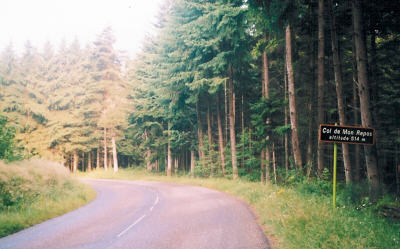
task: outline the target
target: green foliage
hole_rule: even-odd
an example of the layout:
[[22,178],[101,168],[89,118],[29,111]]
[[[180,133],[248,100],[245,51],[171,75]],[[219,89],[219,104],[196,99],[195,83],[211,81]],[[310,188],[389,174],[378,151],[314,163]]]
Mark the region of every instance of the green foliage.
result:
[[[267,136],[272,138],[273,136],[285,134],[290,130],[290,125],[282,126],[278,118],[283,108],[282,101],[279,97],[275,96],[271,96],[269,99],[263,98],[259,101],[251,105],[251,109],[252,113],[251,118],[251,123],[254,128],[254,135],[256,139],[255,148],[259,151],[270,143],[272,139],[268,140],[265,139]],[[267,124],[266,120],[270,120]]]
[[18,153],[18,149],[16,148],[15,135],[15,128],[9,125],[6,117],[0,115],[0,159],[8,161],[11,161],[19,159],[20,157]]

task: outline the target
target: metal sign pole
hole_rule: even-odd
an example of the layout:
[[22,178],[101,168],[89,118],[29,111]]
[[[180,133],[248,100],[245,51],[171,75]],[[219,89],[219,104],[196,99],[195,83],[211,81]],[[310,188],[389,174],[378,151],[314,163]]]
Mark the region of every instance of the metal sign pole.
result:
[[336,194],[336,179],[337,163],[337,143],[334,143],[334,152],[333,173],[333,207],[335,210]]

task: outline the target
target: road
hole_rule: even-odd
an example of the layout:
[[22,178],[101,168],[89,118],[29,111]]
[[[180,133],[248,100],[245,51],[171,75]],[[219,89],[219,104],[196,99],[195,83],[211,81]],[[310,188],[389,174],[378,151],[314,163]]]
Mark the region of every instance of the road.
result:
[[217,191],[199,187],[156,182],[136,181],[98,180],[85,179],[84,182],[92,186],[98,193],[96,199],[87,205],[78,209],[6,237],[0,239],[0,248],[43,249],[49,248],[66,249],[78,248],[83,249],[116,249],[120,248],[167,249],[171,248],[238,249],[247,249],[270,248],[268,241],[249,206],[235,198]]

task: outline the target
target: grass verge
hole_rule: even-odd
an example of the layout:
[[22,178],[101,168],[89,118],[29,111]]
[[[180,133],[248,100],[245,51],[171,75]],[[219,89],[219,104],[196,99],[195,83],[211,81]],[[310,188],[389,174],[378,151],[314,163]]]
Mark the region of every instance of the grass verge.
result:
[[33,160],[7,164],[0,161],[0,237],[2,237],[39,223],[77,208],[93,200],[96,195],[95,191],[91,188],[81,183],[72,177],[67,170],[60,165],[52,162],[41,160]]
[[327,248],[331,249],[379,248],[400,248],[400,223],[378,217],[372,209],[366,208],[357,210],[353,207],[342,206],[336,210],[332,210],[330,197],[319,194],[306,193],[297,187],[269,185],[264,185],[241,180],[235,181],[218,178],[191,178],[187,176],[173,177],[169,178],[164,176],[148,173],[144,170],[130,169],[123,169],[115,174],[111,171],[98,170],[87,173],[79,173],[78,176],[93,178],[131,180],[145,180],[169,182],[194,185],[210,188],[225,192],[244,200],[252,206],[262,225],[267,236],[272,244],[273,248],[286,248],[290,249],[299,248]]

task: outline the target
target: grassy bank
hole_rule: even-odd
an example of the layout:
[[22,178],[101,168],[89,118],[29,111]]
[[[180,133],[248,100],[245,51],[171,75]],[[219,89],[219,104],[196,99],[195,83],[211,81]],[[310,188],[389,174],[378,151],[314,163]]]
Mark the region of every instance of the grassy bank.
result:
[[297,185],[283,187],[274,185],[264,185],[241,180],[235,181],[224,179],[206,179],[198,178],[192,179],[186,176],[168,178],[160,175],[149,174],[142,170],[121,170],[115,175],[111,170],[107,172],[101,170],[78,174],[85,177],[132,180],[151,180],[196,185],[219,190],[238,197],[248,202],[253,208],[274,248],[336,248],[340,249],[351,248],[400,248],[400,223],[377,217],[376,212],[367,206],[358,209],[353,206],[340,205],[336,210],[332,210],[330,197],[306,189],[318,189],[324,186],[307,186]]
[[85,204],[94,198],[96,194],[94,190],[87,186],[72,178],[68,171],[60,165],[52,162],[40,160],[33,160],[7,164],[0,161],[0,237],[13,233],[33,225],[75,209]]

